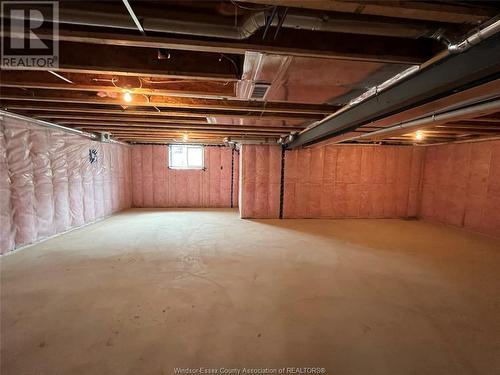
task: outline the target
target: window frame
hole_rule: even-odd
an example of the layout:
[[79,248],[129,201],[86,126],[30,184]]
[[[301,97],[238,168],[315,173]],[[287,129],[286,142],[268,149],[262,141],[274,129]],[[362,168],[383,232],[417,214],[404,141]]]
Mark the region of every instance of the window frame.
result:
[[[205,170],[205,155],[204,151],[205,149],[204,145],[196,144],[167,144],[168,150],[168,168],[176,170]],[[172,153],[173,147],[171,146],[178,147],[182,147],[186,148],[185,158],[186,166],[172,166]],[[188,148],[197,148],[201,149],[202,157],[202,162],[201,166],[190,166],[186,163],[188,163]]]

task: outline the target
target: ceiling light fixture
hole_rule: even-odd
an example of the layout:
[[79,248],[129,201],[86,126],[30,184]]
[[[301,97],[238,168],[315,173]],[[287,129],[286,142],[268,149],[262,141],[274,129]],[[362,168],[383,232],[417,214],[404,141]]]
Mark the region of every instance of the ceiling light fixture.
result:
[[189,137],[189,136],[186,132],[183,136],[183,141],[188,141]]
[[131,102],[132,100],[132,96],[130,92],[130,90],[129,92],[128,90],[124,92],[123,99],[127,102]]
[[415,135],[415,139],[418,141],[420,141],[424,139],[425,137],[423,131],[417,130],[419,131],[416,131]]

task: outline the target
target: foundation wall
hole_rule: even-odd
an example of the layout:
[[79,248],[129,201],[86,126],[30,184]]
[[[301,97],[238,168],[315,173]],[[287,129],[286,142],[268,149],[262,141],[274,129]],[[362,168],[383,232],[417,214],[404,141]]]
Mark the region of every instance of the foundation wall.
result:
[[417,216],[418,206],[420,177],[425,150],[421,148],[394,146],[341,146],[337,145],[286,151],[285,168],[284,218],[396,218]]
[[425,219],[452,225],[495,236],[500,238],[500,141],[489,141],[487,142],[467,143],[427,147],[423,180],[422,197],[420,216]]
[[[233,206],[240,206],[241,218],[279,218],[282,152],[280,146],[258,145],[243,145],[239,152],[223,147],[205,146],[205,170],[177,170],[168,168],[168,147],[161,145],[143,145],[129,146],[96,142],[80,136],[39,126],[32,122],[1,117],[0,147],[0,252],[5,252],[84,224],[129,207],[231,207],[231,163],[233,159]],[[384,218],[419,217],[500,237],[500,141],[422,147],[328,145],[304,149],[286,151],[284,161],[283,218]],[[89,150],[97,150],[97,162],[91,163],[89,159]]]
[[[420,177],[425,149],[406,147],[354,146],[323,146],[319,147],[285,151],[283,218],[391,218],[416,216],[418,210]],[[240,204],[240,210],[242,218],[279,218],[281,159],[281,148],[276,146],[255,145],[243,145],[241,157],[242,173]]]
[[239,198],[240,210],[240,216],[243,218],[278,218],[280,205],[281,147],[277,146],[259,145],[242,145],[240,152],[240,194]]
[[[1,116],[0,124],[0,252],[5,252],[90,222],[131,206],[130,147],[118,144],[100,143],[78,135],[39,126],[32,122]],[[97,161],[90,163],[89,150],[97,150]]]
[[205,170],[189,170],[169,169],[168,164],[168,145],[134,145],[132,149],[132,177],[133,207],[231,207],[231,160],[234,155],[233,206],[237,208],[239,162],[238,153],[235,151],[233,156],[229,147],[205,146],[204,150]]
[[[427,147],[332,145],[285,151],[283,218],[392,218],[415,217],[456,226],[493,236],[500,237],[500,141],[483,142],[433,146]],[[281,149],[275,146],[245,145],[242,150],[241,159],[242,170],[241,179],[240,210],[242,218],[279,218],[281,158]]]

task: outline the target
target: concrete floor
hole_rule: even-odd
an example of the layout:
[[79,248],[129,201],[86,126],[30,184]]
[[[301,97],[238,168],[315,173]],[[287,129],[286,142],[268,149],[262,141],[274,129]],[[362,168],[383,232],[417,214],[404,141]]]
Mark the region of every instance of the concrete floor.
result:
[[418,221],[384,220],[240,220],[235,210],[129,210],[108,219],[1,258],[1,371],[2,375],[52,374],[174,374],[173,367],[277,368],[295,366],[317,366],[326,368],[327,374],[440,374],[498,374],[500,367],[500,241],[447,227]]

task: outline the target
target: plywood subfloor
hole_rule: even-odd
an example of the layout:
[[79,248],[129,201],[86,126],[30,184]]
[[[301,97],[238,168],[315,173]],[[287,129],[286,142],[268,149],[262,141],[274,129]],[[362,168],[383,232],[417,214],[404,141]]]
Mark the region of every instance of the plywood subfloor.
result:
[[497,374],[500,365],[500,241],[447,227],[418,221],[386,220],[240,220],[234,210],[141,210],[126,211],[108,219],[3,257],[1,268],[1,374],[6,375],[35,374],[173,374],[173,367],[277,368],[287,366],[317,366],[326,368],[328,374],[454,374]]

